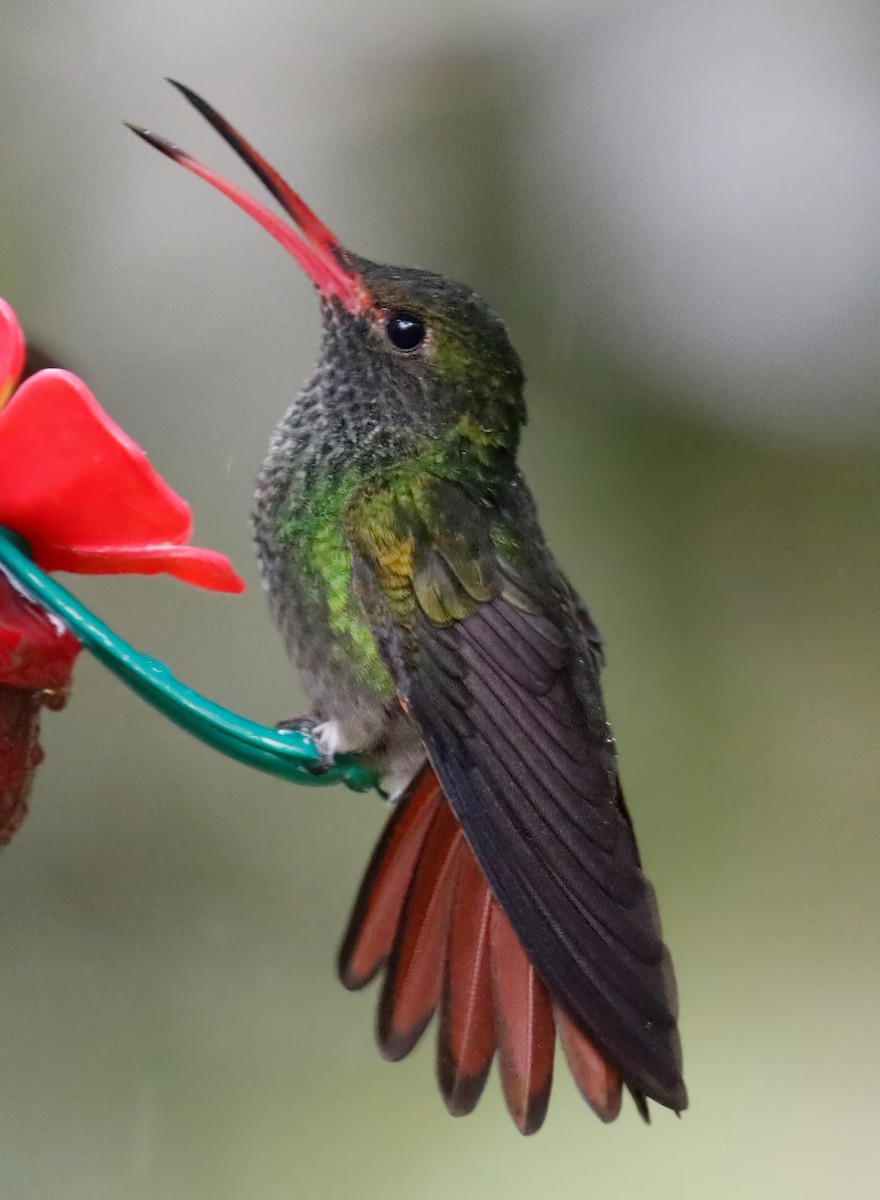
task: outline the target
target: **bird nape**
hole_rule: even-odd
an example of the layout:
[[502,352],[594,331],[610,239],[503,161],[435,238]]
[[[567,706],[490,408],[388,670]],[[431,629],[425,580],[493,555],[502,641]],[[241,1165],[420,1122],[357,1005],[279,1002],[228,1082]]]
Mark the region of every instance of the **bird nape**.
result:
[[257,486],[253,530],[270,606],[311,702],[310,714],[284,723],[311,731],[328,760],[341,751],[360,754],[380,772],[397,803],[360,889],[339,961],[343,984],[358,989],[382,972],[378,1041],[385,1057],[399,1060],[413,1048],[436,1012],[439,1086],[450,1113],[465,1114],[476,1105],[495,1057],[509,1111],[521,1133],[533,1133],[545,1119],[557,1036],[580,1092],[602,1121],[616,1118],[625,1086],[647,1120],[649,1098],[678,1112],[685,1108],[674,974],[662,936],[654,891],[643,873],[600,691],[601,641],[588,613],[548,550],[515,456],[525,415],[522,368],[502,323],[472,290],[434,273],[375,264],[349,252],[259,154],[204,99],[174,84],[264,183],[290,218],[291,225],[171,143],[135,126],[140,137],[235,201],[291,253],[319,291],[324,331],[320,363],[273,433]]

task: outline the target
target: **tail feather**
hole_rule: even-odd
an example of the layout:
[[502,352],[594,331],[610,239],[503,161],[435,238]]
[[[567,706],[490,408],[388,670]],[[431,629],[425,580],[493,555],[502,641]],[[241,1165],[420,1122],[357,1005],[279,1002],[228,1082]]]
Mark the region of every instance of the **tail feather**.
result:
[[491,916],[495,902],[472,854],[464,845],[460,854],[453,899],[437,1045],[437,1068],[439,1085],[448,1109],[454,1116],[465,1115],[473,1110],[483,1090],[495,1051],[495,1034],[492,1006],[492,984],[490,962],[490,938]]
[[606,1061],[560,1005],[555,1005],[556,1026],[569,1068],[581,1094],[599,1118],[606,1123],[614,1121],[620,1112],[622,1093],[622,1080],[619,1072]]
[[552,1080],[555,1034],[552,1000],[546,987],[535,971],[501,907],[495,903],[491,915],[491,954],[495,1025],[502,1087],[509,1112],[521,1133],[530,1134],[539,1129],[546,1115]]
[[463,835],[448,805],[442,804],[435,813],[420,853],[406,898],[388,966],[378,1011],[378,1041],[384,1056],[396,1062],[414,1047],[438,1006],[442,987],[447,937],[452,907],[452,887]]
[[371,859],[340,950],[338,967],[342,984],[351,991],[362,988],[374,978],[390,954],[413,873],[429,827],[443,800],[439,784],[432,771],[424,769],[386,827]]
[[[471,1112],[478,1101],[497,1050],[500,1077],[507,1106],[519,1131],[529,1135],[543,1124],[549,1101],[557,1029],[570,1070],[585,1100],[603,1121],[613,1121],[620,1110],[623,1079],[553,997],[534,969],[501,906],[496,902],[430,767],[424,768],[401,800],[374,853],[358,896],[339,957],[340,978],[347,988],[360,989],[385,967],[377,1024],[378,1043],[384,1056],[395,1061],[412,1051],[438,1007],[437,1073],[440,1089],[448,1110],[455,1116]],[[641,1115],[648,1117],[643,1095],[629,1087]]]

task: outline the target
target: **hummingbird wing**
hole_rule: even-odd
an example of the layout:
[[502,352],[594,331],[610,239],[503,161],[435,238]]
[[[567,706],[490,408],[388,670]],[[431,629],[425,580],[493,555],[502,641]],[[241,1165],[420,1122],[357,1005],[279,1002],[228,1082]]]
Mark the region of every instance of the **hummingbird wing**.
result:
[[[618,1070],[630,1088],[678,1111],[686,1107],[677,1025],[676,989],[669,954],[662,940],[654,891],[644,875],[617,777],[616,757],[599,693],[599,648],[594,628],[544,545],[528,493],[518,476],[493,492],[430,475],[414,477],[403,472],[365,481],[352,495],[345,518],[359,595],[402,702],[419,729],[443,793],[494,896],[535,969],[567,1021]],[[450,831],[435,835],[436,868],[448,870],[455,855]]]

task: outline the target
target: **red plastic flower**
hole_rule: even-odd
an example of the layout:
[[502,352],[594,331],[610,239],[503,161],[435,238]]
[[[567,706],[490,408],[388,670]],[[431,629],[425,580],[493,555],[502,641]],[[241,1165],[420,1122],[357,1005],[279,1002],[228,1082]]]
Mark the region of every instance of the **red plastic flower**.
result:
[[[65,371],[52,369],[37,372],[15,390],[25,360],[24,338],[13,310],[0,299],[0,524],[26,538],[36,563],[44,569],[89,573],[167,573],[198,587],[240,593],[245,586],[224,555],[187,544],[193,525],[190,508],[151,466],[142,450],[109,418],[79,378]],[[0,568],[0,846],[9,840],[22,820],[34,770],[42,756],[38,741],[40,706],[62,707],[80,643],[61,622],[23,595]]]

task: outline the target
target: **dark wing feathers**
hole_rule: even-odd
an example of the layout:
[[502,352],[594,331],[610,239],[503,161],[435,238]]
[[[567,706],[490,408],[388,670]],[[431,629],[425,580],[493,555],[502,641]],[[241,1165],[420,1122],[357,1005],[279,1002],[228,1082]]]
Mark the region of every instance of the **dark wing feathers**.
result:
[[[662,941],[654,892],[644,875],[618,784],[616,757],[598,690],[599,642],[594,626],[546,551],[536,524],[527,530],[528,555],[515,552],[517,521],[530,521],[530,509],[511,513],[512,496],[496,496],[491,507],[447,480],[429,480],[420,490],[408,485],[404,512],[396,510],[392,491],[355,498],[349,526],[353,552],[370,571],[375,585],[370,609],[380,645],[425,743],[445,794],[492,889],[530,959],[586,1045],[616,1067],[629,1087],[679,1111],[686,1106],[676,1021],[675,987],[669,955]],[[581,1088],[599,1111],[608,1106],[601,1096],[618,1094],[613,1081],[594,1077],[588,1055],[570,1034],[571,1056],[579,1062]],[[401,563],[410,553],[410,587],[401,583]],[[385,613],[375,594],[389,597]],[[378,513],[388,525],[377,530]]]
[[[443,720],[434,703],[436,679],[416,673],[409,695],[410,711],[422,728],[433,764],[487,878],[540,973],[583,1028],[634,1083],[662,1102],[682,1107],[671,973],[659,932],[653,892],[637,866],[629,825],[614,803],[615,791],[601,803],[602,772],[580,772],[597,790],[588,796],[577,792],[578,767],[535,722],[530,732],[504,715],[526,698],[508,699],[509,678],[500,670],[493,689],[491,679],[475,679],[464,663],[463,678],[472,683],[468,733]],[[560,724],[571,703],[560,704]]]

